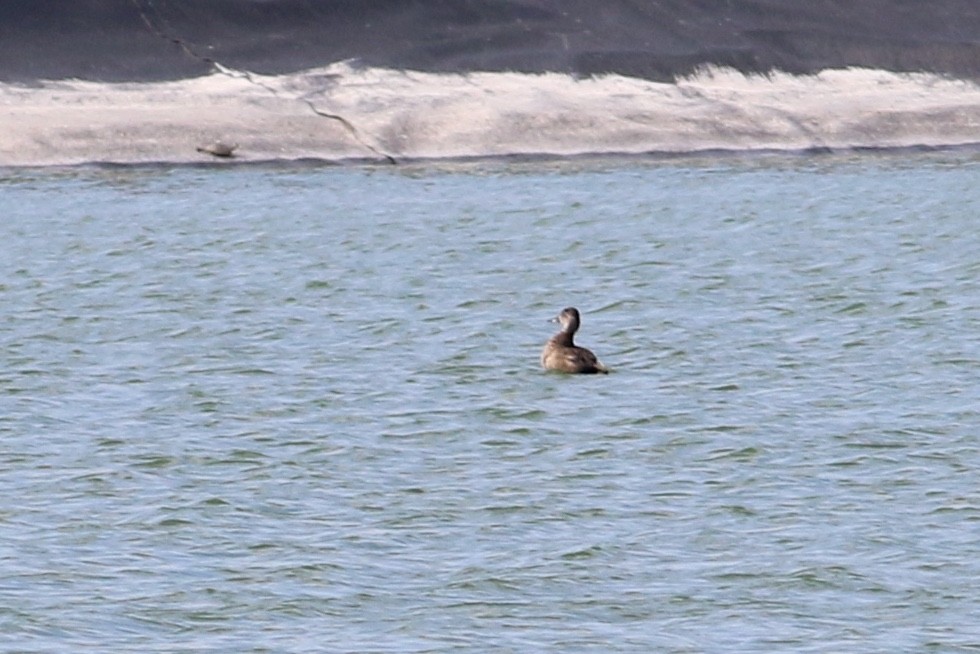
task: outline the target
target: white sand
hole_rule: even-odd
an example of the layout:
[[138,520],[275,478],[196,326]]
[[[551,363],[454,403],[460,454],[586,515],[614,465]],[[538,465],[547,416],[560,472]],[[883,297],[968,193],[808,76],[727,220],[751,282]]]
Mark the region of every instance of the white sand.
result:
[[[166,83],[110,84],[76,81],[46,82],[34,87],[0,84],[0,165],[53,165],[92,162],[186,162],[211,160],[194,148],[217,139],[239,144],[239,160],[318,158],[430,158],[491,155],[674,152],[720,149],[740,150],[873,147],[946,146],[980,143],[980,86],[924,74],[905,75],[857,69],[827,71],[815,76],[746,76],[730,70],[711,69],[673,85],[617,76],[580,80],[557,74],[480,73],[452,75],[355,68],[342,63],[325,68],[272,78],[225,70],[201,78]],[[316,114],[340,115],[344,121]]]

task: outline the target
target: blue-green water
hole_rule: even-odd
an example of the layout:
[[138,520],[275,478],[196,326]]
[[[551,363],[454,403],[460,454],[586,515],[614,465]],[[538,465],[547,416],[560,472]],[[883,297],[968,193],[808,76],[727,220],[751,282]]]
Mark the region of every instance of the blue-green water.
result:
[[[386,168],[235,168],[7,170],[0,178],[0,640],[4,651],[277,652],[867,652],[980,650],[980,387],[980,159],[951,155],[779,158]],[[537,357],[555,313],[570,304],[584,312],[579,339],[615,370],[609,376],[565,377],[540,371]]]

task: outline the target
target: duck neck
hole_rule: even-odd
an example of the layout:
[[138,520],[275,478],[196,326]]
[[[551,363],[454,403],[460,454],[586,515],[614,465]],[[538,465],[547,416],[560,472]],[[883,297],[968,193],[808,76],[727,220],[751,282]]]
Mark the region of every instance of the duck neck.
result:
[[573,336],[574,338],[575,329],[570,327],[563,329],[554,336],[553,339],[558,345],[569,347],[574,346]]

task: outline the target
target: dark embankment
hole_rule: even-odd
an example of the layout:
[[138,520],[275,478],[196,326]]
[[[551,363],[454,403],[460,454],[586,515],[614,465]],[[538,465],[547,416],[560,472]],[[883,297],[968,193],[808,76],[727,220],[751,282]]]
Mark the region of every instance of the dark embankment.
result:
[[884,0],[787,2],[783,0],[485,0],[76,0],[36,0],[0,3],[0,81],[77,78],[104,81],[141,81],[177,79],[209,72],[211,61],[263,73],[286,73],[352,58],[369,65],[443,72],[477,71],[562,72],[583,75],[611,72],[657,80],[667,80],[704,64],[728,65],[744,72],[778,70],[806,74],[823,69],[859,66],[901,72],[930,72],[980,80],[980,3],[975,0]]

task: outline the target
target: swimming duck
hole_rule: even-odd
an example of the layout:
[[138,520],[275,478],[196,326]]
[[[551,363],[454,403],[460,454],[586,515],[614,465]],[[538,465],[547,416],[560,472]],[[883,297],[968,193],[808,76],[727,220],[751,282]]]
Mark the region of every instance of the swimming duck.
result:
[[561,323],[561,330],[550,339],[545,345],[541,355],[541,364],[545,369],[567,373],[580,373],[584,374],[609,373],[608,369],[598,360],[594,353],[587,349],[574,344],[573,338],[580,325],[580,313],[575,307],[567,307],[552,321]]

